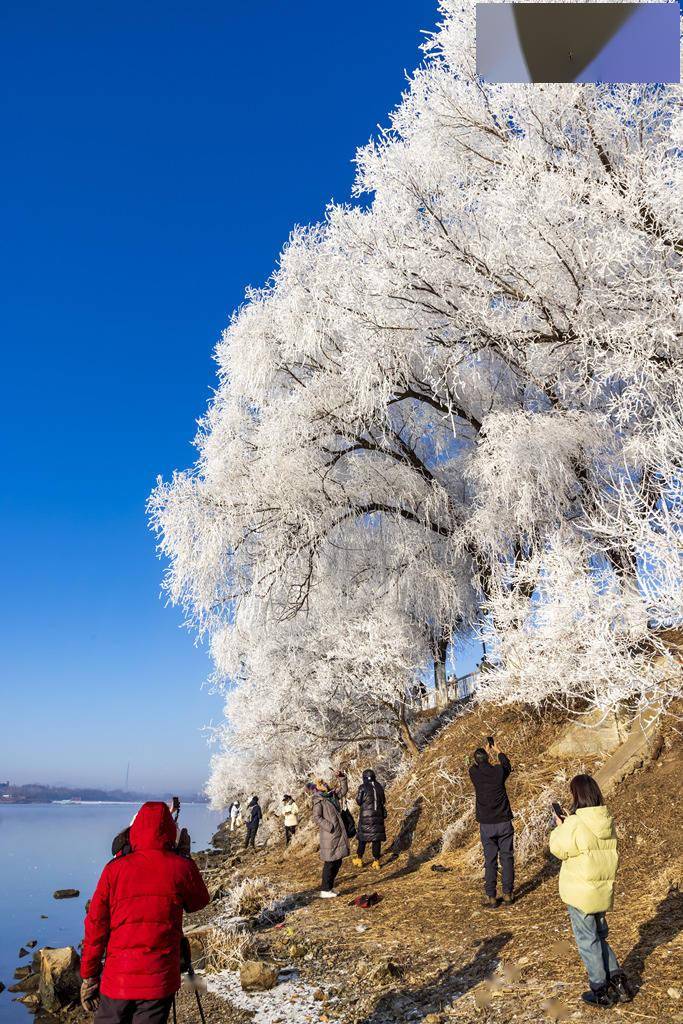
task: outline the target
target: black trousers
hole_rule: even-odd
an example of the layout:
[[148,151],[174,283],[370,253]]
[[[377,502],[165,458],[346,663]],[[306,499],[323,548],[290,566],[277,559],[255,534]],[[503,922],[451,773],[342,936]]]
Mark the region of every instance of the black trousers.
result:
[[322,876],[322,891],[329,891],[333,889],[334,883],[340,869],[342,862],[341,858],[337,860],[328,862],[324,862]]
[[511,821],[497,823],[480,823],[480,834],[484,853],[485,867],[485,894],[490,897],[495,897],[497,888],[498,859],[500,859],[502,878],[502,887],[503,893],[508,894],[512,893],[514,888],[514,829]]
[[247,827],[245,845],[245,849],[251,846],[255,849],[255,840],[258,829],[258,825],[252,827],[248,826]]
[[135,1000],[113,999],[101,994],[99,1007],[94,1018],[94,1024],[166,1024],[174,996],[153,1000]]
[[296,832],[297,826],[288,826],[284,825],[285,837],[285,842],[287,846],[290,843],[291,839]]
[[[379,860],[381,853],[381,840],[372,840],[371,845],[372,855],[375,860]],[[366,840],[358,840],[358,857],[362,859],[367,845]]]

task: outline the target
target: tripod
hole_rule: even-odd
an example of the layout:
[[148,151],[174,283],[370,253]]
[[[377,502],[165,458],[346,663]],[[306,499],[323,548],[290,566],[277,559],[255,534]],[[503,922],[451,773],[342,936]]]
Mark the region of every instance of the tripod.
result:
[[[193,988],[201,1023],[206,1024],[206,1021],[196,982],[196,976],[192,964],[190,945],[187,938],[184,934],[180,942],[181,959],[181,973],[187,973],[189,981]],[[176,998],[174,994],[172,1006],[173,1010],[173,1024],[177,1024],[176,1007]]]

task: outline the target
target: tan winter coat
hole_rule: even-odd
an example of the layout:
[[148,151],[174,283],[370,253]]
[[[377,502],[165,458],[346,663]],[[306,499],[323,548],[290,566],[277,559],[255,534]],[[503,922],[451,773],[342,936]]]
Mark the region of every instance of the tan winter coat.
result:
[[295,801],[288,802],[283,802],[282,809],[284,824],[287,827],[295,827],[298,825],[299,815],[299,808]]
[[333,800],[317,793],[313,796],[312,817],[319,827],[320,839],[320,859],[324,862],[336,861],[345,857],[350,853],[350,847],[345,827],[340,812]]

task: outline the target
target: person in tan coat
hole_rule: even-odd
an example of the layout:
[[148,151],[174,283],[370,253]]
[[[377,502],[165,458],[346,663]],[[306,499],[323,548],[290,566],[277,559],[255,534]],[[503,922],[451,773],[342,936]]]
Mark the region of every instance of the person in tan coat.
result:
[[306,788],[312,799],[312,818],[319,827],[320,845],[320,857],[323,863],[321,898],[333,898],[338,895],[333,887],[344,857],[350,853],[349,841],[334,788],[328,787],[324,781],[320,780],[315,783],[309,783]]
[[282,810],[285,838],[285,845],[288,846],[297,829],[299,820],[299,810],[298,806],[290,794],[283,795]]
[[606,808],[597,782],[589,775],[582,774],[575,777],[570,784],[573,806],[569,814],[561,816],[555,813],[555,827],[549,839],[550,852],[562,861],[559,882],[559,896],[567,906],[578,950],[589,975],[590,989],[581,996],[587,1004],[608,1008],[619,1002],[628,1002],[633,998],[630,986],[607,939],[608,929],[605,913],[612,909],[614,882],[618,865],[617,839],[613,818]]

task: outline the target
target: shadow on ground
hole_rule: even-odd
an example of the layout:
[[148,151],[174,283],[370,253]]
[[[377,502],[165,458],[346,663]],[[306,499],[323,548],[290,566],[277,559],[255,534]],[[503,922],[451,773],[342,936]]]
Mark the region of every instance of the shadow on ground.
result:
[[547,881],[557,876],[561,867],[561,861],[552,856],[547,849],[544,853],[544,862],[535,875],[520,885],[515,891],[515,903],[519,901],[533,892]]
[[431,859],[439,852],[441,844],[440,840],[436,840],[426,847],[417,855],[412,852],[415,834],[423,809],[423,797],[418,797],[412,806],[405,814],[398,831],[387,851],[389,855],[383,866],[387,868],[395,862],[401,854],[408,853],[406,863],[399,869],[389,874],[382,874],[382,881],[397,879],[418,870],[421,865]]
[[647,959],[657,947],[673,940],[683,929],[683,894],[678,888],[672,887],[665,898],[658,904],[655,915],[640,926],[638,942],[629,953],[621,966],[636,989],[642,985],[642,974]]
[[266,908],[257,920],[257,928],[270,928],[282,923],[289,914],[306,906],[318,898],[320,890],[316,888],[311,888],[306,890],[289,895],[275,903],[272,907]]
[[422,987],[414,989],[394,990],[382,996],[370,1014],[362,1020],[359,1024],[387,1024],[391,1021],[421,1020],[430,1013],[438,1012],[443,1008],[464,995],[492,973],[498,964],[500,952],[512,937],[512,933],[507,931],[479,941],[477,950],[471,961],[460,967],[453,965],[442,971],[431,981]]

